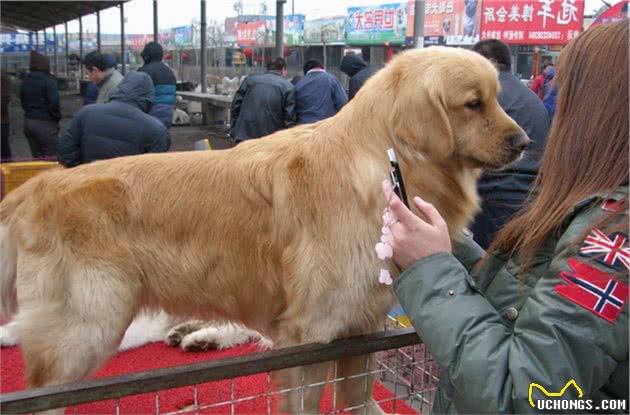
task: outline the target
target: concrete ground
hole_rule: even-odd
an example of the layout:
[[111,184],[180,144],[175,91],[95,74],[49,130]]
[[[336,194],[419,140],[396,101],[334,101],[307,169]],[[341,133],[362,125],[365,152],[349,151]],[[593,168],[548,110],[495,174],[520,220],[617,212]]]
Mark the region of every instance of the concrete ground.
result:
[[[209,138],[213,149],[223,149],[232,147],[233,143],[228,139],[227,129],[224,125],[210,126],[201,126],[201,115],[191,117],[191,126],[173,126],[170,131],[172,142],[171,151],[184,151],[193,150],[193,143],[204,138]],[[18,90],[14,85],[10,108],[10,142],[13,158],[23,160],[32,158],[28,143],[23,132],[23,111],[20,104]],[[75,114],[82,107],[82,98],[75,92],[61,91],[61,110],[63,117],[60,123],[60,135],[64,132]]]

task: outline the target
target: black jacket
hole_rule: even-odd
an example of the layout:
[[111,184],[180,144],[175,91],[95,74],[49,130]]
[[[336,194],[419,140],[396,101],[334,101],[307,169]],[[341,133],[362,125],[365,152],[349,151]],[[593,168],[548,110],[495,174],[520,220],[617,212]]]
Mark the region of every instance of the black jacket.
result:
[[25,118],[47,120],[57,122],[61,119],[60,105],[60,101],[56,79],[49,72],[49,63],[47,58],[36,52],[32,51],[30,58],[30,71],[23,81],[21,87],[20,92],[21,104],[24,111]]
[[544,105],[537,95],[519,81],[514,75],[506,71],[499,71],[499,78],[501,91],[498,97],[499,104],[510,117],[524,130],[532,141],[526,150],[524,158],[518,162],[501,171],[488,171],[483,174],[478,184],[478,188],[482,201],[482,211],[476,218],[471,230],[474,234],[475,241],[485,249],[489,244],[497,231],[523,206],[537,173],[541,157],[545,147],[550,127],[550,119]]
[[60,163],[68,167],[103,159],[153,152],[166,152],[170,144],[170,138],[167,129],[160,121],[146,113],[150,108],[154,98],[153,85],[149,76],[139,72],[129,72],[112,96],[109,103],[84,106],[74,118],[68,128],[60,138],[58,147]]
[[368,78],[372,76],[377,70],[371,67],[358,55],[345,55],[341,61],[340,70],[350,77],[348,98],[352,99],[356,94]]
[[231,107],[232,137],[238,141],[266,136],[278,130],[292,126],[295,122],[296,118],[295,92],[294,87],[290,82],[282,78],[278,71],[270,71],[266,73],[250,75],[243,81],[235,95]]

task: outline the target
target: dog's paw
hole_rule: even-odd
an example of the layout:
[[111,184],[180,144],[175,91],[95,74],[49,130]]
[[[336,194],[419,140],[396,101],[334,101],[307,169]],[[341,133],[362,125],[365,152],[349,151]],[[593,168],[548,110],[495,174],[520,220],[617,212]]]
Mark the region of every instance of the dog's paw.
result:
[[170,346],[180,346],[184,338],[190,334],[199,330],[207,324],[200,321],[190,321],[175,326],[167,332],[165,342]]
[[18,345],[19,341],[15,335],[13,334],[12,329],[16,323],[12,322],[4,326],[0,326],[0,347],[8,347]]
[[181,340],[180,347],[185,351],[203,351],[220,348],[219,340],[216,335],[216,331],[212,328],[206,328],[187,335]]

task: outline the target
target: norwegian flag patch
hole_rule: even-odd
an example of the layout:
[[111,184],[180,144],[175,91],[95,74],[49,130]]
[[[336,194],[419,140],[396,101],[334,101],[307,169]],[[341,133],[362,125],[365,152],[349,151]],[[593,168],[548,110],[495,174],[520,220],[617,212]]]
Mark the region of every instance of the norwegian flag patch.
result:
[[600,317],[610,322],[614,322],[623,309],[628,299],[629,291],[628,286],[612,276],[590,265],[574,259],[569,259],[568,264],[573,272],[568,272],[564,271],[560,272],[560,277],[570,285],[557,285],[554,287],[556,292],[562,296],[588,310]]
[[579,255],[592,258],[606,266],[619,271],[628,271],[630,268],[630,248],[628,244],[628,236],[620,232],[612,234],[610,237],[597,229],[593,229],[592,231],[582,243],[578,251]]
[[604,201],[601,208],[605,211],[612,212],[616,212],[620,211],[622,207],[622,203],[613,199],[609,199]]

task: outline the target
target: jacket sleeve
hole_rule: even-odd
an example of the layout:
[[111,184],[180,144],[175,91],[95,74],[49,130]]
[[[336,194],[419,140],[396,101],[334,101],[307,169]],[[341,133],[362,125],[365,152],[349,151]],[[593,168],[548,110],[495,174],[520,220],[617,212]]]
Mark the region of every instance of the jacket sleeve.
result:
[[47,80],[47,95],[48,111],[50,115],[55,121],[59,121],[62,117],[60,109],[60,99],[58,91],[57,82],[53,76],[49,76]]
[[463,265],[468,272],[470,272],[477,262],[483,258],[486,252],[473,240],[472,235],[467,234],[463,234],[459,239],[454,241],[453,246],[453,254],[458,261]]
[[[559,391],[573,378],[584,392],[584,399],[588,399],[606,383],[619,362],[628,358],[628,306],[624,307],[622,312],[615,321],[609,322],[592,312],[559,294],[558,287],[569,286],[560,276],[560,272],[572,272],[569,261],[578,261],[616,278],[621,276],[603,268],[588,258],[576,256],[576,247],[567,252],[560,248],[556,252],[550,266],[537,282],[531,294],[525,301],[512,327],[477,289],[465,267],[451,254],[439,253],[418,261],[402,274],[395,286],[399,300],[418,333],[443,369],[448,372],[453,403],[460,413],[529,413],[540,412],[530,405],[528,395],[530,384],[536,383],[553,392]],[[622,302],[627,302],[627,292]]]
[[164,127],[156,134],[151,134],[151,138],[146,150],[147,153],[150,152],[156,153],[161,152],[166,152],[170,148],[171,142],[169,131]]
[[24,82],[23,81],[20,87],[20,103],[23,110],[24,111],[26,112],[27,108],[27,93]]
[[241,84],[238,89],[234,96],[231,106],[230,119],[231,126],[234,127],[239,116],[242,103],[245,95],[247,91],[248,79],[246,78]]
[[360,88],[361,85],[359,80],[357,78],[353,77],[351,77],[349,83],[349,91],[348,96],[350,100],[354,97]]
[[337,112],[348,102],[348,98],[340,82],[335,77],[333,80],[332,97],[335,109]]
[[81,164],[82,160],[81,153],[82,132],[80,124],[81,113],[79,112],[73,119],[64,133],[60,136],[58,144],[58,161],[66,167],[72,167]]
[[284,123],[286,128],[292,127],[296,122],[297,115],[296,110],[296,94],[295,90],[292,86],[286,89],[284,93],[284,98],[283,115]]

